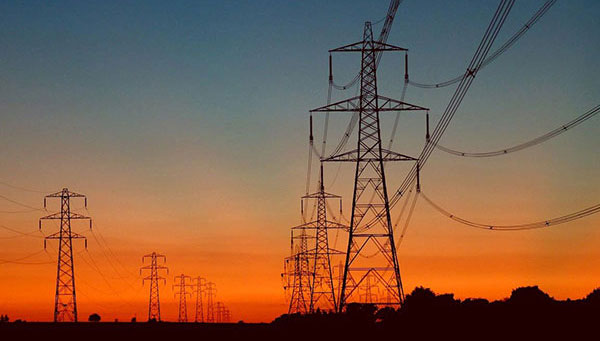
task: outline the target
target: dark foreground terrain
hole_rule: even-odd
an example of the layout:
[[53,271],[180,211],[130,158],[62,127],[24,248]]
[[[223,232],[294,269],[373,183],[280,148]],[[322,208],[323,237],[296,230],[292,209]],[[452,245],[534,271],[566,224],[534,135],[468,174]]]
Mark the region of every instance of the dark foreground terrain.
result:
[[53,340],[171,340],[187,338],[197,340],[335,340],[342,338],[348,340],[373,340],[381,337],[397,340],[439,340],[474,339],[537,340],[541,339],[600,340],[600,289],[596,290],[583,299],[560,301],[555,300],[536,287],[514,289],[510,298],[504,300],[491,302],[481,299],[455,300],[452,294],[437,295],[428,289],[418,288],[406,297],[405,303],[401,309],[377,309],[370,305],[349,305],[345,314],[318,313],[307,315],[282,315],[270,324],[257,324],[235,323],[229,324],[161,323],[66,323],[62,324],[25,322],[0,322],[0,340],[32,340],[36,339]]

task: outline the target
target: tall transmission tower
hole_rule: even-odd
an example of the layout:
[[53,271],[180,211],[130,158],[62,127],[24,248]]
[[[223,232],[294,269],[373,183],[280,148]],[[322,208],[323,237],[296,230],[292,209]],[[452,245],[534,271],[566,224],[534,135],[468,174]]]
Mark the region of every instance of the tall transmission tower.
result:
[[314,313],[317,309],[329,311],[337,311],[337,297],[333,279],[331,261],[331,255],[341,255],[345,253],[329,248],[329,241],[328,230],[333,229],[343,229],[348,230],[347,226],[341,224],[327,219],[327,199],[339,199],[340,203],[340,217],[341,215],[341,197],[336,195],[325,192],[323,177],[323,166],[321,163],[320,172],[319,191],[302,197],[302,200],[312,200],[316,201],[316,220],[291,228],[303,230],[311,229],[315,231],[315,245],[313,249],[306,252],[310,259],[310,270],[309,275],[311,278],[310,282],[309,313]]
[[196,295],[195,316],[195,321],[196,323],[200,322],[203,323],[205,322],[204,315],[203,301],[204,289],[206,285],[206,279],[199,276],[192,279],[193,283],[194,291]]
[[90,230],[92,226],[91,218],[71,211],[71,198],[83,198],[85,207],[87,208],[87,199],[85,195],[69,191],[66,187],[62,191],[44,196],[44,208],[48,198],[60,198],[61,208],[59,212],[40,218],[39,223],[40,231],[42,227],[42,220],[60,220],[60,230],[44,238],[44,248],[46,248],[46,240],[58,239],[59,243],[57,269],[54,315],[54,322],[77,322],[77,311],[74,268],[72,242],[73,239],[84,239],[86,249],[87,247],[87,240],[85,236],[72,232],[71,227],[71,220],[89,220]]
[[142,263],[144,263],[146,258],[150,258],[150,265],[141,267],[140,270],[140,276],[143,270],[150,270],[149,276],[142,278],[143,284],[148,280],[150,281],[150,288],[148,310],[148,321],[161,321],[159,291],[159,281],[162,280],[164,285],[166,283],[166,279],[160,276],[159,271],[165,270],[168,275],[168,268],[158,264],[158,259],[163,259],[163,265],[166,261],[166,256],[153,252],[149,254],[142,256]]
[[192,287],[191,283],[191,277],[182,274],[174,277],[174,282],[173,289],[178,288],[178,292],[175,293],[175,296],[179,295],[179,307],[178,322],[188,322],[187,311],[187,296],[192,294],[186,290]]
[[[361,52],[360,95],[315,109],[310,112],[359,112],[359,125],[357,149],[326,157],[321,161],[328,162],[354,162],[356,166],[351,218],[343,281],[338,308],[340,312],[349,302],[368,303],[385,306],[399,306],[403,300],[404,296],[393,233],[393,226],[391,221],[389,200],[384,168],[384,163],[391,161],[418,161],[414,158],[382,148],[379,116],[379,112],[413,110],[428,110],[425,108],[378,95],[377,82],[377,65],[378,55],[385,51],[407,51],[406,49],[373,40],[372,24],[366,21],[362,41],[331,50],[330,52]],[[375,299],[374,295],[360,295],[358,288],[367,285],[367,277],[369,290],[372,285],[377,286],[383,294]]]
[[206,285],[207,311],[206,318],[206,322],[209,323],[214,323],[215,321],[215,313],[214,300],[216,296],[216,287],[215,283],[211,282],[207,282]]

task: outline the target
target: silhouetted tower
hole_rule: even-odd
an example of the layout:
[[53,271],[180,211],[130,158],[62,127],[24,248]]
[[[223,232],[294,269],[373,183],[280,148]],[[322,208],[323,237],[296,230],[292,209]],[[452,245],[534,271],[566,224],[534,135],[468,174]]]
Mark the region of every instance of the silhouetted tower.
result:
[[340,296],[343,278],[344,270],[344,262],[340,261],[337,265],[333,266],[332,272],[335,274],[334,280],[336,281],[337,285],[336,297],[338,298],[338,304]]
[[60,220],[60,230],[44,238],[44,248],[46,248],[46,241],[50,239],[58,239],[59,243],[57,273],[55,297],[54,322],[77,322],[77,311],[74,268],[72,244],[72,239],[84,239],[86,249],[87,247],[87,240],[85,236],[72,232],[71,227],[71,220],[78,220],[85,219],[89,220],[90,230],[92,226],[91,218],[71,211],[71,198],[83,198],[85,207],[87,208],[87,199],[85,195],[79,194],[74,192],[70,192],[66,187],[62,191],[51,194],[44,197],[44,207],[46,207],[46,198],[60,198],[61,204],[61,208],[60,212],[56,213],[40,218],[39,223],[40,231],[42,227],[42,220]]
[[[288,278],[288,287],[283,288],[291,291],[288,312],[289,314],[296,313],[304,314],[309,312],[310,302],[310,291],[311,285],[310,280],[312,276],[310,270],[308,247],[308,239],[310,238],[306,232],[306,228],[296,227],[292,229],[292,248],[293,252],[291,256],[285,259],[285,271]],[[293,235],[296,230],[300,231],[300,235]]]
[[[378,299],[378,295],[379,289],[376,285],[372,284],[372,278],[373,277],[369,276],[365,278],[365,284],[362,286],[358,288],[359,293],[359,297],[360,295],[362,301],[369,302],[376,302]],[[363,292],[365,293],[360,293]]]
[[[359,126],[357,146],[355,150],[344,152],[322,159],[324,161],[352,162],[356,164],[352,210],[344,273],[339,305],[340,312],[349,302],[368,303],[387,306],[399,306],[403,300],[404,296],[393,234],[388,194],[383,163],[391,161],[417,161],[414,158],[382,148],[380,129],[379,113],[383,111],[428,110],[425,108],[378,95],[376,70],[378,55],[385,51],[407,51],[406,49],[373,40],[371,23],[366,21],[362,41],[331,50],[329,52],[360,52],[362,56],[360,76],[360,95],[313,110],[310,112],[359,112]],[[375,302],[367,295],[367,301],[361,298],[358,288],[365,285],[367,279],[386,293]]]
[[223,315],[223,321],[224,323],[228,323],[231,322],[231,313],[229,309],[228,308],[224,308]]
[[178,292],[175,293],[175,296],[179,295],[179,305],[178,322],[188,322],[187,313],[187,296],[192,294],[186,290],[192,287],[190,283],[192,277],[182,274],[174,277],[174,282],[173,289],[178,288]]
[[340,203],[340,215],[341,213],[341,197],[336,195],[325,192],[323,181],[323,167],[321,164],[320,171],[319,191],[302,197],[303,202],[306,200],[314,200],[316,203],[316,220],[303,224],[293,228],[303,231],[310,229],[315,230],[315,248],[306,252],[310,260],[310,296],[308,297],[309,307],[309,312],[314,312],[316,309],[333,311],[337,311],[337,297],[335,291],[332,272],[331,261],[331,255],[335,254],[340,255],[344,253],[340,251],[334,250],[329,247],[328,232],[329,229],[348,229],[347,226],[331,221],[327,219],[327,199],[339,199]]
[[140,270],[140,276],[143,270],[149,270],[150,272],[148,276],[143,278],[143,285],[147,279],[150,281],[150,287],[148,311],[148,321],[154,320],[157,321],[161,321],[159,291],[159,281],[162,280],[164,285],[166,283],[166,279],[160,276],[159,271],[165,270],[168,275],[168,268],[158,264],[158,259],[163,259],[163,265],[166,260],[166,256],[153,252],[149,254],[142,256],[142,263],[144,263],[146,258],[150,258],[150,265],[141,267]]
[[217,323],[221,323],[223,322],[223,318],[225,307],[223,303],[221,302],[216,302],[216,321]]
[[207,307],[206,322],[209,323],[214,323],[215,321],[215,313],[214,300],[216,296],[216,287],[215,283],[211,282],[207,282],[209,283],[206,283],[206,289]]
[[206,285],[206,279],[199,276],[193,279],[194,293],[195,291],[196,297],[195,322],[197,323],[199,322],[204,323],[205,321],[204,317],[203,300],[204,288]]

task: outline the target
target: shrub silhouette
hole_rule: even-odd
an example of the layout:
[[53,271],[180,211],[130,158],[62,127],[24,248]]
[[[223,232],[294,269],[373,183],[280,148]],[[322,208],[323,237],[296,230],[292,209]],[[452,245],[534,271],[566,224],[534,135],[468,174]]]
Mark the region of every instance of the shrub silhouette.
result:
[[516,304],[522,306],[535,307],[547,305],[555,301],[554,299],[545,293],[536,286],[530,286],[526,287],[521,287],[513,290],[509,299],[508,302],[512,304]]
[[88,320],[90,322],[99,322],[101,319],[100,315],[96,313],[92,313],[94,314],[89,315]]

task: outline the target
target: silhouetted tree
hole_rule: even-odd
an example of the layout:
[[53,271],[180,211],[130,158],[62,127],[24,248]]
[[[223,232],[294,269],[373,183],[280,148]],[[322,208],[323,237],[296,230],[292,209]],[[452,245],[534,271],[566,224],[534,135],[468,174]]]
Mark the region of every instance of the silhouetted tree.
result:
[[600,288],[596,288],[590,294],[589,293],[585,299],[587,302],[596,305],[600,305]]
[[90,322],[99,322],[101,319],[100,315],[96,313],[92,313],[94,314],[89,315],[88,320]]
[[352,322],[359,323],[374,323],[376,319],[375,313],[377,312],[377,307],[373,304],[351,303],[346,306],[346,315]]
[[527,287],[521,287],[513,290],[508,302],[515,305],[531,307],[538,307],[542,305],[546,305],[553,302],[553,298],[538,288],[538,286],[529,286]]

